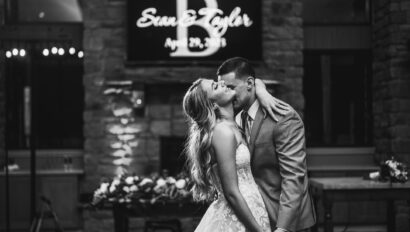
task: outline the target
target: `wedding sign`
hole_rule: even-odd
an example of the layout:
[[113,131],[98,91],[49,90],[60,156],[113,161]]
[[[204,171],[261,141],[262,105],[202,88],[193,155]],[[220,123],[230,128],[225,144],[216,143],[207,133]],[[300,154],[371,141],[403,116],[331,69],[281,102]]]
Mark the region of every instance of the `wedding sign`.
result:
[[128,0],[127,10],[128,14],[127,20],[128,32],[128,61],[135,62],[153,63],[164,61],[198,61],[220,61],[233,56],[242,56],[252,60],[261,60],[261,7],[260,0],[133,0]]

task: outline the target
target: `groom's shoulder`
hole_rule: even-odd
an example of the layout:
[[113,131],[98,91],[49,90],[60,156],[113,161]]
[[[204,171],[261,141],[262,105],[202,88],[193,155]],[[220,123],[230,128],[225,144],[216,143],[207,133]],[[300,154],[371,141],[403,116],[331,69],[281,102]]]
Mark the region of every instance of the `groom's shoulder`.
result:
[[287,104],[288,108],[282,112],[284,114],[280,114],[276,113],[277,119],[278,117],[278,122],[279,124],[287,121],[302,121],[302,120],[298,112],[289,104]]

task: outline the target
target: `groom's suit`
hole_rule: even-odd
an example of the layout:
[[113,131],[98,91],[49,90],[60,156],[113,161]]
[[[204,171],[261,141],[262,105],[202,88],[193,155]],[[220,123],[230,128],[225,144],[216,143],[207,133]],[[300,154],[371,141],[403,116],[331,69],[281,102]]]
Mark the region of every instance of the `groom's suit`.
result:
[[[315,224],[316,218],[315,212],[311,197],[309,193],[306,160],[304,129],[303,121],[292,107],[284,116],[278,114],[278,122],[273,121],[258,105],[250,130],[250,140],[248,145],[251,153],[251,164],[252,170],[255,180],[259,187],[267,209],[271,225],[290,231],[297,231],[311,227]],[[237,123],[242,126],[241,114],[244,112],[240,112],[236,118]]]

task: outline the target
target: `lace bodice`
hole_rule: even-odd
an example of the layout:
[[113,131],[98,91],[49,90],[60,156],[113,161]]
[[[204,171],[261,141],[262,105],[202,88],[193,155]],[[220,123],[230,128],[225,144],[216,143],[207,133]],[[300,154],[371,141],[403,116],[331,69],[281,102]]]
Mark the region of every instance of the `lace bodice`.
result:
[[[236,150],[236,166],[238,181],[238,186],[241,193],[250,208],[253,215],[264,231],[271,231],[269,220],[265,206],[257,185],[256,184],[252,175],[250,163],[251,158],[249,150],[246,145],[241,143],[238,146]],[[208,209],[197,228],[195,231],[199,232],[245,232],[245,227],[238,219],[224,196],[220,180],[214,168],[215,186],[218,192],[218,199],[213,202]]]
[[[236,153],[236,167],[237,171],[238,181],[239,188],[242,193],[241,188],[245,188],[248,183],[253,184],[254,180],[254,179],[251,172],[250,159],[251,158],[250,153],[248,148],[245,144],[241,143],[237,146]],[[214,169],[215,183],[218,193],[219,198],[224,196],[223,191],[219,177],[216,169]],[[246,189],[242,190],[246,191]]]

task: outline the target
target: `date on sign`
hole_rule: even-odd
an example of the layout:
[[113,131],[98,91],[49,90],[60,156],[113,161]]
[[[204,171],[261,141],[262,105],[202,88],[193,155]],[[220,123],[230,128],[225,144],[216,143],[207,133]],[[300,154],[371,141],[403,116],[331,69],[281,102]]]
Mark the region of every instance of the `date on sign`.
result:
[[165,48],[169,48],[173,51],[180,47],[190,48],[201,49],[205,49],[210,47],[214,47],[221,48],[226,47],[227,43],[225,38],[223,37],[206,37],[202,39],[198,37],[192,37],[180,39],[178,40],[167,37],[165,41],[164,46]]

